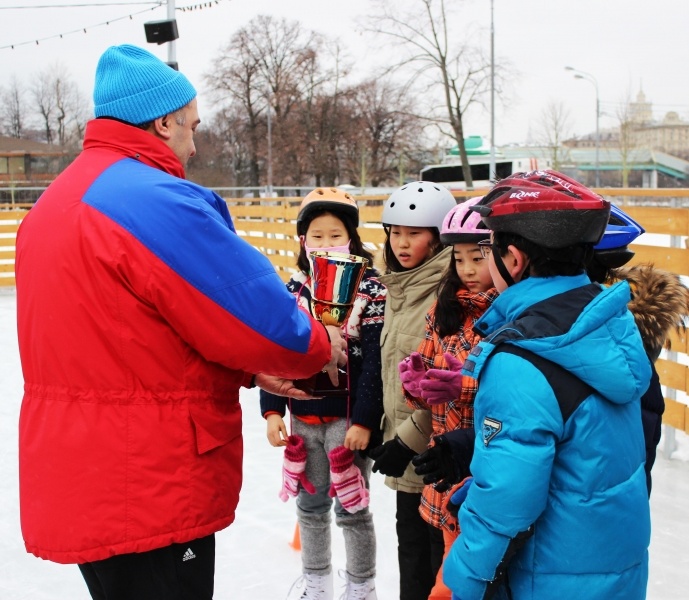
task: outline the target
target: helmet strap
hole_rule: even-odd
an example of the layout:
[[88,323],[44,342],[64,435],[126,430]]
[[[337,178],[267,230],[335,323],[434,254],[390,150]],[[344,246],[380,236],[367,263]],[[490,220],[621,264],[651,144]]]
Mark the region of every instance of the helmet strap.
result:
[[505,265],[501,255],[496,246],[494,246],[492,252],[494,261],[497,269],[506,285],[510,287],[516,283],[507,269]]

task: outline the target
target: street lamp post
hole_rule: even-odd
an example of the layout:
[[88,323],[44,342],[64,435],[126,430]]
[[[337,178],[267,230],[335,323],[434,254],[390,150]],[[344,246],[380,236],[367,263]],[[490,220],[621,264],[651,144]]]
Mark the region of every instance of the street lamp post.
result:
[[496,160],[495,137],[495,72],[494,49],[494,28],[493,5],[493,0],[491,0],[490,8],[491,10],[491,29],[490,33],[491,43],[491,72],[490,79],[491,83],[490,118],[490,155],[489,180],[497,179],[496,172]]
[[[176,44],[174,40],[168,42],[168,64],[173,65],[177,64],[176,53]],[[170,20],[174,20],[176,7],[175,6],[175,0],[167,0],[167,18]]]
[[267,190],[266,192],[268,197],[273,197],[273,176],[272,153],[272,120],[271,116],[272,108],[270,100],[271,96],[269,87],[266,94],[267,106],[267,163]]
[[565,70],[572,71],[576,79],[582,79],[591,83],[595,87],[596,107],[595,143],[595,186],[600,188],[600,165],[599,161],[600,141],[600,131],[599,127],[600,117],[600,104],[598,83],[596,78],[591,74],[566,65]]

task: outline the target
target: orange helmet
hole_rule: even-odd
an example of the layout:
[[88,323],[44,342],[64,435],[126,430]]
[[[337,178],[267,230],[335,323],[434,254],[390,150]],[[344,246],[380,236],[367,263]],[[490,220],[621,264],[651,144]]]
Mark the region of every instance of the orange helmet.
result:
[[301,204],[297,219],[297,232],[299,236],[304,234],[309,217],[314,211],[323,210],[331,210],[335,212],[342,212],[352,220],[354,227],[358,227],[359,221],[358,207],[353,197],[348,193],[342,190],[331,187],[326,188],[317,188],[305,196]]

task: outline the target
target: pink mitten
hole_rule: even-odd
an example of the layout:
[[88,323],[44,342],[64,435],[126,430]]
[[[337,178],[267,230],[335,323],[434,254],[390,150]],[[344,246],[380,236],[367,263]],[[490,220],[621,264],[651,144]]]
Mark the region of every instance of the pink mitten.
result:
[[421,390],[419,385],[426,375],[426,370],[421,356],[418,352],[414,352],[398,364],[398,368],[400,379],[405,390],[414,397],[421,398]]
[[304,490],[310,494],[314,494],[316,490],[312,484],[307,478],[305,472],[306,460],[307,454],[303,438],[297,435],[290,435],[287,439],[287,445],[285,448],[282,472],[283,480],[282,488],[279,493],[279,497],[283,502],[287,501],[289,496],[296,497],[299,491],[299,486],[303,487]]
[[462,389],[462,381],[463,377],[461,371],[464,363],[449,353],[445,353],[444,356],[450,370],[438,369],[429,369],[426,373],[426,378],[419,383],[420,389],[420,397],[426,401],[429,405],[436,405],[458,399]]
[[354,453],[350,450],[343,446],[338,446],[328,453],[330,465],[331,488],[329,494],[332,498],[337,496],[342,506],[350,513],[355,513],[369,505],[369,491],[366,487],[363,477],[357,466],[353,464]]

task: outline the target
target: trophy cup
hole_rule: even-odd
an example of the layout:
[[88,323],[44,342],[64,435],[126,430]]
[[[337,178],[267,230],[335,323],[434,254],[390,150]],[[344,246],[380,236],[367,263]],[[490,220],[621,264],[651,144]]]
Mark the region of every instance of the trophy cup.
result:
[[[312,295],[310,307],[311,315],[325,325],[343,326],[351,311],[358,288],[369,260],[355,255],[326,251],[310,252],[309,259],[311,267]],[[295,387],[317,397],[336,396],[347,395],[349,391],[346,367],[338,367],[339,379],[338,385],[334,387],[327,372],[320,372],[307,379],[295,381]]]

